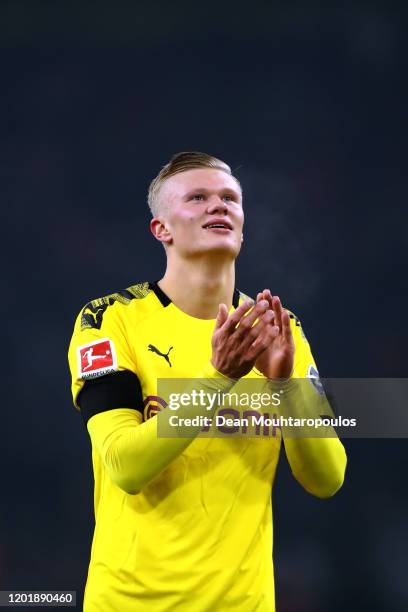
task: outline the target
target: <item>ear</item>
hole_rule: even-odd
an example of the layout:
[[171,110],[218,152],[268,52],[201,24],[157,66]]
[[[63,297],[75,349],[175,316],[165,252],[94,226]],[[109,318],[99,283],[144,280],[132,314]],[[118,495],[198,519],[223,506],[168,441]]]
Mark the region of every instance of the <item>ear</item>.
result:
[[170,232],[166,225],[165,219],[161,217],[154,217],[150,222],[150,229],[154,237],[161,242],[169,245],[172,241],[172,237]]

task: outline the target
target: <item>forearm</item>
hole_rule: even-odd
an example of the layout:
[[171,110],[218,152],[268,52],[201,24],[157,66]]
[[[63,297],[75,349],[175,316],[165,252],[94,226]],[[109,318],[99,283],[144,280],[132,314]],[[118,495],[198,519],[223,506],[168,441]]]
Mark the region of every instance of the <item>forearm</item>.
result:
[[[92,417],[88,422],[88,429],[93,445],[98,451],[109,476],[115,484],[129,494],[136,494],[158,475],[191,444],[200,431],[201,427],[188,427],[188,437],[181,437],[184,430],[167,425],[169,417],[177,414],[179,419],[200,416],[212,417],[215,407],[210,410],[204,405],[179,406],[177,413],[167,408],[145,422],[140,423],[140,414],[134,410],[123,408],[100,413]],[[207,367],[200,377],[200,388],[213,392],[217,389],[227,391],[235,384],[235,380],[226,378],[218,373],[211,367]],[[190,384],[196,389],[198,384],[198,378]]]
[[116,409],[97,414],[88,421],[88,429],[93,445],[98,451],[107,472],[112,481],[123,490],[131,495],[139,492],[189,446],[194,438],[158,438],[157,433],[157,414],[147,421],[139,424],[134,411],[127,409]]
[[[343,484],[347,460],[345,450],[333,427],[320,424],[323,417],[331,418],[334,416],[326,396],[318,393],[308,378],[303,379],[291,379],[282,385],[284,391],[280,414],[282,418],[282,433],[286,454],[293,474],[300,484],[310,493],[322,498],[332,497]],[[269,382],[270,386],[276,390],[276,382]]]
[[292,472],[298,482],[310,493],[321,498],[331,497],[339,490],[343,483],[347,460],[345,449],[338,438],[286,438],[284,442],[285,450]]

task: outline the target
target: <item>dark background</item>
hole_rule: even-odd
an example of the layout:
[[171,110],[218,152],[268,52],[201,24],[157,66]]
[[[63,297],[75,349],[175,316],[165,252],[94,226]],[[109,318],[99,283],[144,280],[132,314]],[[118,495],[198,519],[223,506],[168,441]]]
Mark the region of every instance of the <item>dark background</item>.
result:
[[[83,591],[93,527],[92,479],[89,438],[71,403],[66,353],[76,314],[85,302],[135,283],[160,278],[164,270],[164,253],[148,231],[149,214],[146,203],[147,184],[175,151],[204,150],[229,162],[244,186],[246,221],[244,248],[237,263],[237,287],[251,295],[268,286],[301,318],[323,377],[406,377],[406,299],[407,193],[406,159],[407,125],[407,11],[401,2],[252,2],[248,3],[48,2],[17,0],[0,4],[1,84],[0,108],[2,125],[0,148],[3,267],[3,400],[0,527],[0,589],[70,589]],[[408,501],[406,481],[408,445],[405,440],[345,440],[350,462],[344,488],[332,500],[316,500],[298,487],[282,457],[274,490],[275,568],[278,612],[401,611],[408,610]]]

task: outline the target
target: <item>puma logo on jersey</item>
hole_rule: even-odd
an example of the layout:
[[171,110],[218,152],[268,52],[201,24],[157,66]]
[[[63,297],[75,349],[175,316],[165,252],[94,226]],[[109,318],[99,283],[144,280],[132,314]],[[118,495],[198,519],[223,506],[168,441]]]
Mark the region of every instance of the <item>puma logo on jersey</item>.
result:
[[85,308],[83,312],[84,315],[89,315],[93,317],[94,318],[95,326],[97,323],[97,317],[99,312],[104,311],[104,308],[99,308],[94,312],[91,311],[89,307],[87,308]]
[[171,368],[171,363],[169,358],[169,354],[170,352],[173,348],[173,346],[171,346],[166,354],[163,353],[153,345],[151,344],[148,345],[148,350],[153,352],[160,356],[162,356],[168,363]]
[[96,305],[91,302],[84,307],[82,312],[81,321],[81,330],[88,328],[101,329],[103,315],[109,304]]

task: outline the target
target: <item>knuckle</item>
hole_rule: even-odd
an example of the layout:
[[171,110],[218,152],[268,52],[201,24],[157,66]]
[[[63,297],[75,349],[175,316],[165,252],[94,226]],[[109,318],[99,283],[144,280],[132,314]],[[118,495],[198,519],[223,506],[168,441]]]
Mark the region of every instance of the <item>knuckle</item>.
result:
[[262,341],[262,346],[265,348],[270,344],[272,337],[269,333]]
[[267,301],[263,299],[261,301],[257,303],[256,308],[257,309],[260,311],[266,310],[267,309],[269,305]]
[[231,316],[230,314],[229,320],[230,326],[234,326],[237,324],[241,317],[241,314],[237,311],[235,311]]
[[259,325],[252,327],[249,331],[247,335],[248,339],[252,342],[255,340],[260,338],[262,333],[262,327],[258,327],[260,326]]
[[247,330],[252,326],[252,322],[249,319],[249,317],[244,317],[241,321],[239,325],[239,327],[243,329],[243,330]]
[[265,336],[263,336],[259,338],[256,344],[256,349],[258,350],[261,349],[259,348],[264,349],[267,344],[267,342]]

